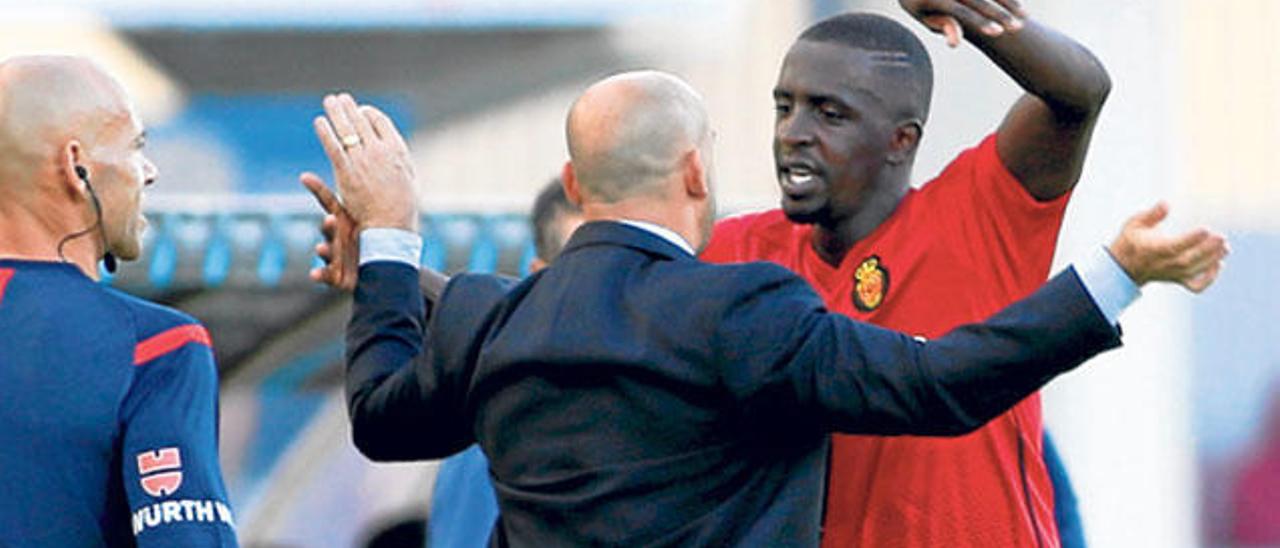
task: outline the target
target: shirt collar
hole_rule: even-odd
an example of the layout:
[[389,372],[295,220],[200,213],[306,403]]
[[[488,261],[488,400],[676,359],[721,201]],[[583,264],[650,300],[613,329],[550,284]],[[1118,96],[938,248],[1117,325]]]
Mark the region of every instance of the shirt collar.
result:
[[662,238],[683,250],[692,256],[697,256],[691,245],[681,236],[675,232],[663,226],[648,222],[635,220],[621,219],[617,222],[643,230]]

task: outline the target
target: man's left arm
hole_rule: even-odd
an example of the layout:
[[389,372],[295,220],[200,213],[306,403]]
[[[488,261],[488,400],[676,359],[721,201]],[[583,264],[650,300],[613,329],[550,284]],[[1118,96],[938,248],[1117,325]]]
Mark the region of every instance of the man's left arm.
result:
[[1037,200],[1052,200],[1070,191],[1078,181],[1097,118],[1111,88],[1110,78],[1098,59],[1081,44],[1051,28],[1027,17],[1016,0],[900,0],[900,4],[914,17],[936,32],[947,34],[950,41],[961,28],[964,36],[1018,83],[1026,92],[1012,107],[998,129],[996,142],[999,158]]

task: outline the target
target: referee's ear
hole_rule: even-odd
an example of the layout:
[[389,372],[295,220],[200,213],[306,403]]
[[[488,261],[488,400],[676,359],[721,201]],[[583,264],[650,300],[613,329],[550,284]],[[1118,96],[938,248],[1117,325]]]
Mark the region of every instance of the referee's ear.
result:
[[65,192],[69,195],[86,201],[90,200],[87,180],[89,172],[85,171],[83,176],[76,170],[84,170],[84,146],[77,140],[71,139],[63,148],[59,164],[59,170],[63,176],[61,180],[65,182]]

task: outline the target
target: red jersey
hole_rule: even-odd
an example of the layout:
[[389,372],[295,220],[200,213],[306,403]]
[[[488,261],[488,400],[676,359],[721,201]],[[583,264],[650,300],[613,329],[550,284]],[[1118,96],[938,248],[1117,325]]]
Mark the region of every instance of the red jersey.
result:
[[[824,262],[811,247],[812,226],[789,223],[781,210],[731,217],[718,223],[702,258],[712,262],[771,261],[786,267],[808,280],[832,311],[913,335],[935,338],[962,324],[982,321],[1006,305],[1031,293],[1047,279],[1068,196],[1042,203],[1033,198],[998,159],[993,135],[963,153],[920,190],[911,189],[890,217],[850,250],[838,267]],[[1040,400],[1036,393],[972,434],[953,438],[834,435],[824,525],[823,546],[982,547],[1035,546],[1054,547],[1060,546],[1053,513],[1053,491],[1043,460]]]

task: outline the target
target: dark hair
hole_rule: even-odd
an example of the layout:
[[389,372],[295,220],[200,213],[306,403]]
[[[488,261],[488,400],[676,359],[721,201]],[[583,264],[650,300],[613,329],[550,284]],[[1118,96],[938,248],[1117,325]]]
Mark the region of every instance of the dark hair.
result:
[[531,215],[531,227],[533,234],[536,255],[545,262],[552,262],[560,252],[563,246],[561,235],[556,233],[556,223],[567,213],[578,213],[580,209],[569,202],[564,192],[561,180],[558,176],[545,185],[538,195],[534,202]]
[[881,66],[888,69],[896,69],[898,84],[908,86],[910,90],[911,107],[923,122],[928,115],[931,99],[933,79],[933,70],[930,56],[922,43],[914,33],[898,22],[888,17],[870,13],[846,13],[824,19],[807,28],[798,38],[803,41],[835,43],[851,48],[889,54]]

